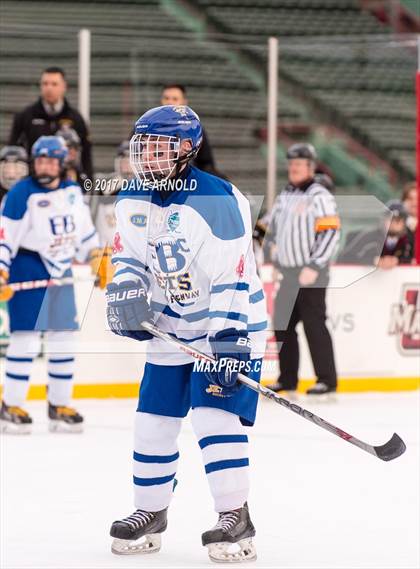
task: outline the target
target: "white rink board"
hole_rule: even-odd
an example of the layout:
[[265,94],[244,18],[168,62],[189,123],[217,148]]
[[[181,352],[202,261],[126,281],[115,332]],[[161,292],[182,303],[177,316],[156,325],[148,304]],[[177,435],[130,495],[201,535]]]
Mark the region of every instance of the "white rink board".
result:
[[[420,267],[410,266],[387,271],[347,266],[334,266],[331,270],[331,283],[327,294],[328,324],[333,336],[339,378],[414,378],[419,376],[420,336],[419,324],[420,280]],[[75,380],[77,384],[133,383],[140,380],[145,359],[146,343],[117,337],[106,328],[104,292],[94,288],[90,282],[80,281],[76,286],[76,293],[81,331],[77,333],[78,341],[77,367]],[[306,341],[302,340],[300,378],[310,379],[314,377]],[[42,357],[36,361],[32,378],[34,384],[44,384],[46,380],[45,361]],[[417,291],[417,306],[412,308],[408,307],[402,300],[406,289]],[[75,274],[82,277],[89,275],[89,268],[85,266],[76,266]],[[412,325],[408,335],[404,336],[401,328],[404,318],[406,327]],[[399,324],[395,318],[395,312],[401,314]],[[418,348],[406,348],[407,341]],[[300,325],[299,335],[304,338]],[[417,317],[412,316],[415,308]]]

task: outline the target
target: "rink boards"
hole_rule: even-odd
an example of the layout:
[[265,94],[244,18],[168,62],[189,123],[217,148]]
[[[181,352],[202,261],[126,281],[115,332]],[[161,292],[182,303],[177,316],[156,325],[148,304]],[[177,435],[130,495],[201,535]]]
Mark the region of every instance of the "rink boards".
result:
[[[370,267],[334,266],[331,272],[331,283],[327,294],[328,324],[333,337],[339,380],[339,391],[385,391],[417,389],[420,385],[420,268],[413,266],[398,268],[391,271],[374,270]],[[108,331],[105,316],[105,302],[103,290],[93,289],[91,283],[81,280],[76,287],[78,310],[81,327],[78,337],[77,363],[75,381],[75,397],[132,397],[137,396],[145,358],[145,344],[117,337]],[[303,330],[299,328],[301,344],[300,389],[305,390],[314,380],[312,366]],[[45,398],[45,355],[36,360],[31,382],[30,398]],[[263,380],[269,381],[277,376],[277,357],[270,331]],[[271,266],[264,266],[263,278],[270,313],[277,284],[273,282]],[[7,330],[7,319],[3,308],[0,320],[0,336]],[[90,273],[87,266],[78,266],[74,273],[82,278]],[[2,379],[4,371],[2,364]]]

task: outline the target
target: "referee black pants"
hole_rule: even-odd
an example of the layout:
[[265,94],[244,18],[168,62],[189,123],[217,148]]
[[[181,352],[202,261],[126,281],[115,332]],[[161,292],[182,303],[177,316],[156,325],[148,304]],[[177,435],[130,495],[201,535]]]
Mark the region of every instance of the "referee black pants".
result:
[[280,374],[279,379],[285,389],[295,390],[298,382],[299,358],[299,347],[296,329],[297,324],[302,321],[310,352],[317,380],[335,388],[337,384],[337,379],[331,335],[326,325],[326,287],[328,283],[328,273],[320,273],[316,283],[310,287],[300,288],[298,277],[301,269],[282,269],[283,278],[275,302],[274,328],[279,351]]

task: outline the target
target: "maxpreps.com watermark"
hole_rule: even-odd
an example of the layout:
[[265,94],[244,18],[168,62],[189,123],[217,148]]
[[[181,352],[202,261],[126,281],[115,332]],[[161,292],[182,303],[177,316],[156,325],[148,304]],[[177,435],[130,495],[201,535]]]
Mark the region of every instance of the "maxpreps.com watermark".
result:
[[202,359],[194,361],[193,372],[219,373],[217,372],[232,373],[237,372],[247,375],[254,373],[268,374],[277,372],[277,362],[274,360],[254,360],[244,361],[228,358],[221,358],[220,360],[210,361]]

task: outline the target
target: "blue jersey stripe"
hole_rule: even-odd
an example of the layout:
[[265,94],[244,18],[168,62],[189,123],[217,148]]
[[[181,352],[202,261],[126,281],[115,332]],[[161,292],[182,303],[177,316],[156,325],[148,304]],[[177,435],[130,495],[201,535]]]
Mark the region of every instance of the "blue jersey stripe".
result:
[[261,321],[263,322],[256,323],[252,323],[248,324],[247,329],[248,332],[256,332],[261,331],[266,329],[268,325],[268,322],[266,321]]
[[96,229],[95,229],[88,235],[81,240],[81,243],[85,243],[86,242],[96,235]]
[[226,469],[244,467],[249,466],[249,458],[243,458],[241,459],[237,459],[223,460],[210,463],[205,466],[206,475],[217,471]]
[[10,254],[12,253],[12,249],[5,243],[0,243],[0,247],[4,247]]
[[220,284],[212,286],[211,290],[210,291],[211,294],[215,293],[219,293],[225,291],[225,290],[229,290],[248,291],[249,289],[249,284],[247,283],[241,282],[237,282],[235,283],[228,283]]
[[264,300],[264,293],[262,289],[259,290],[251,295],[250,294],[249,300],[251,304],[254,304],[262,300]]
[[49,358],[48,361],[50,363],[67,363],[74,362],[76,358],[72,357],[67,357],[69,358]]
[[213,444],[234,443],[247,443],[248,439],[247,435],[241,435],[237,434],[235,435],[220,435],[208,436],[203,438],[199,440],[199,445],[201,449],[203,449],[208,446]]
[[147,267],[141,262],[133,258],[122,257],[118,257],[114,256],[112,259],[112,264],[115,264],[120,262],[123,263],[137,267],[138,267],[144,270],[147,270]]
[[6,377],[10,379],[22,381],[29,381],[29,375],[13,374],[15,373],[6,372]]
[[160,464],[169,463],[175,461],[179,458],[179,451],[171,455],[147,455],[134,452],[133,455],[133,459],[138,462],[147,463],[153,463]]
[[10,263],[6,263],[5,261],[1,260],[0,259],[0,264],[4,265],[8,270],[10,267]]
[[180,314],[172,310],[169,306],[153,301],[151,303],[151,309],[155,311],[160,312],[168,316],[179,319],[181,318],[188,322],[194,322],[208,318],[225,318],[246,323],[248,317],[244,314],[235,312],[219,311],[209,311],[209,309],[205,309],[196,312]]
[[183,342],[187,343],[191,343],[195,341],[201,340],[207,338],[208,334],[201,335],[193,338],[181,338],[176,335],[177,334],[170,333],[168,332],[169,335]]
[[147,286],[150,286],[150,281],[148,277],[143,273],[141,273],[135,269],[130,267],[126,267],[128,268],[121,269],[117,271],[114,275],[114,277],[121,276],[119,275],[126,274],[132,274],[140,277]]
[[151,478],[142,478],[134,476],[133,477],[133,481],[135,485],[140,486],[146,486],[161,485],[170,482],[174,479],[175,475],[175,473],[173,474],[168,476]]

